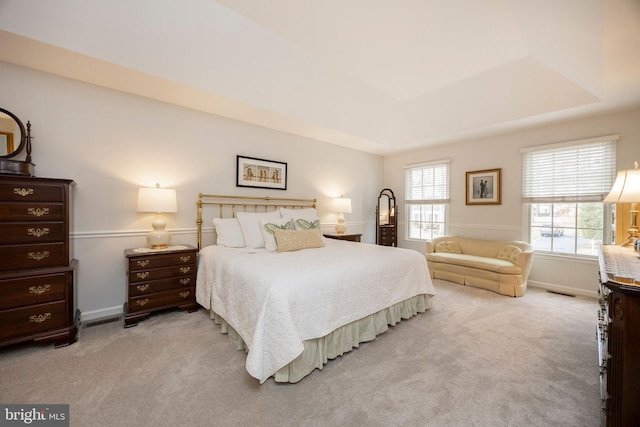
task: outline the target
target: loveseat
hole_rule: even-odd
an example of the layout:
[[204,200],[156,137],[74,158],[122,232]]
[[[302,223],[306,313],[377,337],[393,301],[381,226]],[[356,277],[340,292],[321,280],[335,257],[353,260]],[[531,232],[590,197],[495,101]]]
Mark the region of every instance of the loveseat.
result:
[[443,236],[427,241],[426,257],[431,277],[455,282],[466,285],[490,290],[505,295],[519,297],[525,295],[527,284],[527,280],[533,260],[534,248],[527,243],[518,241],[502,241],[471,239],[454,236]]

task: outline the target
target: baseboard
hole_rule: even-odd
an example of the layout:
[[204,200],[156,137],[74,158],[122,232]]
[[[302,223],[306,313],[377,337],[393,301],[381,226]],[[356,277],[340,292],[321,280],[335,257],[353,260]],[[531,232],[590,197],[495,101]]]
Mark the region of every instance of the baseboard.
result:
[[562,294],[577,296],[582,296],[597,299],[599,296],[597,291],[591,291],[564,286],[550,283],[537,281],[528,280],[528,286],[543,289]]
[[119,306],[102,309],[90,311],[82,311],[81,316],[80,322],[84,324],[84,323],[97,322],[111,318],[121,316],[123,315],[123,305]]

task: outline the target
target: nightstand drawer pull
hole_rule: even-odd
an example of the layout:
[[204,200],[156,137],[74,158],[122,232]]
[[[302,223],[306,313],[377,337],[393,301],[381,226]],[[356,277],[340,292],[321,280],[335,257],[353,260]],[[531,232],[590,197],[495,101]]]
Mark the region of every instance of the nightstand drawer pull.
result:
[[180,272],[183,273],[187,273],[191,271],[191,267],[180,267]]
[[29,287],[29,293],[31,294],[35,294],[40,295],[50,291],[51,289],[51,285],[47,284],[46,285],[40,286],[33,286]]
[[141,307],[146,305],[149,301],[149,299],[142,299],[140,300],[136,300],[136,304]]
[[179,280],[182,285],[186,285],[186,284],[190,283],[191,279],[192,278],[183,278]]
[[145,266],[149,265],[150,261],[148,259],[146,260],[138,260],[137,262],[137,266],[143,267],[147,267]]
[[136,277],[139,279],[146,279],[151,274],[148,272],[140,272],[136,274]]
[[179,295],[183,298],[187,298],[190,294],[190,291],[183,291],[182,293],[181,291]]
[[38,261],[42,260],[50,256],[50,255],[49,251],[43,251],[41,252],[28,252],[27,256],[31,259]]
[[28,214],[31,215],[38,217],[44,216],[49,214],[49,208],[28,208],[27,211]]
[[28,232],[27,234],[30,236],[35,236],[33,237],[39,238],[49,234],[50,229],[45,227],[46,228],[39,229],[41,228],[30,228],[27,230]]
[[190,261],[191,260],[191,256],[181,256],[180,259],[181,262],[185,263]]
[[34,191],[32,188],[14,188],[14,194],[21,195],[19,196],[25,197],[31,195],[33,195]]
[[142,292],[147,290],[151,287],[150,286],[149,284],[145,284],[143,285],[139,285],[135,288],[139,291]]
[[46,313],[37,315],[33,315],[29,317],[30,322],[35,323],[42,323],[50,319],[51,318],[51,314],[52,313],[48,312]]

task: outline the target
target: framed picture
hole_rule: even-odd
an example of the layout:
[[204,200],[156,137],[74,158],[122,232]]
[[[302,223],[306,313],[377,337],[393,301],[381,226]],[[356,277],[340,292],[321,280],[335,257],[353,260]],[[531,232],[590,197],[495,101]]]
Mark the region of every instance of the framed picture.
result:
[[466,172],[466,205],[501,205],[501,169],[486,170]]
[[287,163],[237,155],[236,187],[247,187],[286,190],[287,186]]

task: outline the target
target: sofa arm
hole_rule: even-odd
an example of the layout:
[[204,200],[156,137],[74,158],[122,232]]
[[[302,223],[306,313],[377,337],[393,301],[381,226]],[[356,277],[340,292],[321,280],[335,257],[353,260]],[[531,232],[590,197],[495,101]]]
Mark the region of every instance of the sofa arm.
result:
[[521,268],[523,281],[526,281],[530,272],[532,266],[534,254],[534,250],[532,248],[531,250],[523,251],[519,254],[515,264]]
[[435,252],[435,248],[434,244],[430,241],[427,241],[426,244],[426,253],[433,253]]

